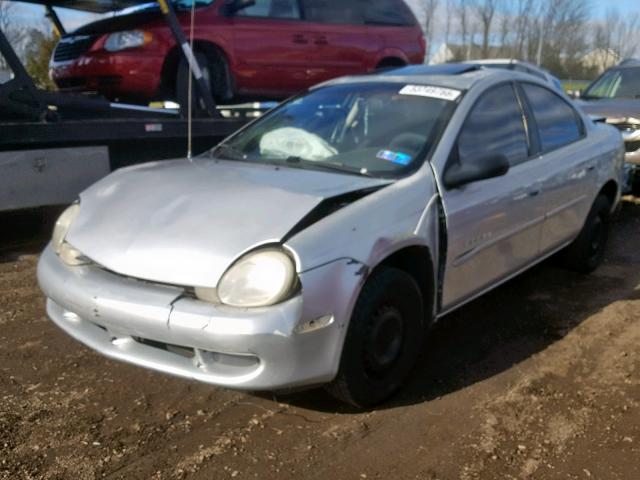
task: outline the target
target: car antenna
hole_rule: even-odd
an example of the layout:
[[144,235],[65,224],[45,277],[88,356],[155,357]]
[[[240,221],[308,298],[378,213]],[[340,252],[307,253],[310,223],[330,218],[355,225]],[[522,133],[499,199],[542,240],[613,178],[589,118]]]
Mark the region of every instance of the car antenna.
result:
[[[192,160],[192,127],[193,105],[192,97],[193,93],[193,83],[192,62],[188,61],[188,93],[187,97],[188,101],[188,120],[187,118],[188,127],[187,159],[191,162]],[[192,0],[190,19],[190,26],[189,39],[191,52],[193,52],[194,32],[194,28],[195,6],[196,0]]]

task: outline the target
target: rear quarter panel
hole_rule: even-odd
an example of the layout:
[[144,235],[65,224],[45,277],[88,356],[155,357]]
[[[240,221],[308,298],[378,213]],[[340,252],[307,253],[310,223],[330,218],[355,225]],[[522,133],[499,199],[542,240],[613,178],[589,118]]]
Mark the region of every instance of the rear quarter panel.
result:
[[621,196],[621,187],[623,184],[623,171],[625,150],[621,135],[617,129],[605,124],[593,122],[585,116],[585,121],[587,125],[589,142],[584,151],[585,155],[589,155],[593,157],[595,161],[597,175],[596,184],[596,190],[593,194],[593,201],[600,191],[608,182],[613,181],[617,184],[617,192],[615,201],[612,207],[612,211],[616,208]]

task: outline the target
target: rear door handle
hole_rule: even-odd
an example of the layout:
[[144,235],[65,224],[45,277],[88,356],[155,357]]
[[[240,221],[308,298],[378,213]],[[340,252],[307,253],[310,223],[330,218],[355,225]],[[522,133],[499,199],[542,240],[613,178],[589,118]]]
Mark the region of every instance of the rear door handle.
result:
[[327,45],[328,43],[328,41],[326,37],[324,36],[319,36],[315,38],[315,42],[313,42],[317,45]]
[[308,38],[304,35],[300,34],[296,34],[294,35],[293,36],[293,43],[296,44],[308,44],[309,42]]
[[591,165],[587,167],[587,172],[591,172],[595,170],[595,166],[593,165]]
[[537,196],[541,193],[539,189],[535,190],[525,191],[520,191],[518,194],[513,197],[512,198],[513,201],[522,201],[527,199],[528,198]]

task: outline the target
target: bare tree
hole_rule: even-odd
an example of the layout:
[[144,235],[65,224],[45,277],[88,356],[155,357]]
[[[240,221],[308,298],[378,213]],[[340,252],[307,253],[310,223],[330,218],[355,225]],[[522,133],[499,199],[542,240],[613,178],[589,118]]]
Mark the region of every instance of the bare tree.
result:
[[451,32],[452,22],[455,12],[455,7],[454,0],[446,0],[445,27],[444,39],[445,45],[449,45]]
[[[20,53],[23,49],[26,37],[26,30],[23,26],[16,23],[15,18],[14,4],[5,0],[0,0],[0,28],[11,45]],[[6,68],[6,61],[0,54],[0,67]]]
[[614,49],[619,54],[620,58],[630,58],[635,56],[639,53],[640,33],[640,12],[635,12],[624,17],[620,22],[618,30],[616,30],[617,35],[615,37]]
[[536,7],[535,0],[515,0],[515,20],[514,24],[515,28],[515,37],[511,55],[512,57],[521,58],[528,61],[528,53],[525,45],[527,37],[527,33],[531,25],[530,16]]
[[434,30],[435,22],[434,22],[436,10],[438,9],[439,4],[439,0],[422,0],[422,7],[425,15],[424,26],[425,37],[427,45],[427,59],[430,58],[430,52],[432,44],[434,37]]
[[497,8],[498,8],[501,0],[474,0],[472,5],[473,9],[480,21],[482,30],[482,56],[486,58],[489,56],[489,46],[492,27]]
[[456,12],[459,22],[459,31],[462,42],[463,50],[464,48],[463,60],[467,60],[471,59],[471,52],[474,34],[472,24],[472,19],[470,13],[470,0],[457,0],[456,7]]

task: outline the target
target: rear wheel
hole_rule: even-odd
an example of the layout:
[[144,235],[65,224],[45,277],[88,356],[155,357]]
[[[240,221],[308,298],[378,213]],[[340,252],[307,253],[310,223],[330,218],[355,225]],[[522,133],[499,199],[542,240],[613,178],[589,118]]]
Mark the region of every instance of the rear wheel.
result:
[[376,67],[375,71],[381,71],[404,67],[404,66],[408,65],[402,59],[389,57],[390,58],[385,58],[380,61]]
[[607,197],[601,194],[596,199],[588,215],[582,230],[579,235],[574,241],[563,253],[563,259],[566,266],[572,270],[582,273],[589,273],[595,270],[599,266],[603,259],[608,238],[610,218],[611,205]]
[[339,371],[335,380],[325,388],[338,399],[358,407],[369,407],[383,402],[398,390],[414,365],[420,349],[424,335],[424,321],[423,302],[420,290],[411,276],[402,270],[384,267],[375,272],[365,285],[355,306],[345,341]]

